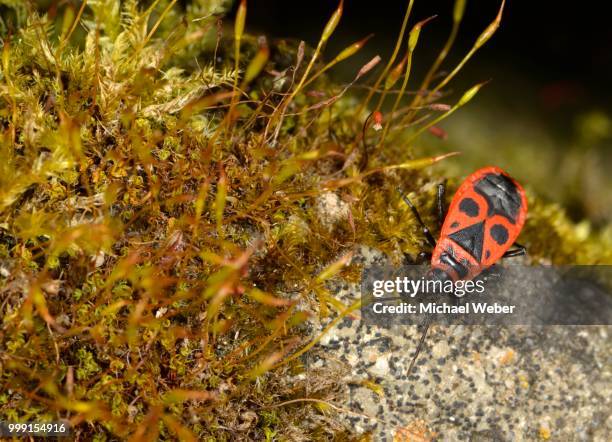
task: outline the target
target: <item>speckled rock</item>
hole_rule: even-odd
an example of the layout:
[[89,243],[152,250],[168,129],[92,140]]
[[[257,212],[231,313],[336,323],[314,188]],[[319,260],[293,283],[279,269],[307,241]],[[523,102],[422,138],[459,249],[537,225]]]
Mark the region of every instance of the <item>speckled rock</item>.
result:
[[[386,328],[374,326],[357,319],[346,318],[321,340],[316,353],[324,367],[328,360],[341,361],[348,366],[343,402],[335,402],[347,410],[343,418],[348,429],[362,433],[369,433],[374,440],[423,440],[520,441],[543,440],[566,441],[612,441],[611,401],[612,395],[610,326],[432,326],[424,348],[411,375],[405,375],[421,334],[421,327],[396,325]],[[355,259],[368,264],[384,262],[384,256],[363,247]],[[359,285],[352,285],[345,289],[337,289],[337,296],[346,302],[359,296]]]

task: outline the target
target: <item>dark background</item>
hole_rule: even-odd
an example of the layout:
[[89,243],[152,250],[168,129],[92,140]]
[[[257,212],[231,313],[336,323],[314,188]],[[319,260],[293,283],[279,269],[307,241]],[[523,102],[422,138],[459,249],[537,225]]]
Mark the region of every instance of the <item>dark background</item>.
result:
[[[570,2],[509,0],[506,5],[501,27],[493,38],[476,55],[457,79],[456,85],[469,84],[489,78],[493,80],[489,90],[519,100],[528,100],[533,105],[540,105],[543,112],[560,113],[582,106],[609,106],[612,83],[612,25],[603,2]],[[384,57],[390,55],[401,24],[407,0],[354,1],[346,0],[342,19],[326,51],[329,60],[338,50],[372,32],[376,35],[368,44],[370,52],[355,56],[354,63],[364,63],[374,51]],[[255,0],[248,3],[248,25],[251,32],[261,32],[269,36],[302,39],[315,46],[325,24],[337,5],[336,1],[322,0],[297,1],[275,0]],[[415,54],[415,73],[424,72],[443,44],[450,30],[452,19],[453,1],[415,1],[410,24],[437,13],[437,18],[426,26]],[[450,68],[467,52],[482,31],[496,15],[500,2],[489,0],[468,1],[456,45],[444,66]],[[529,93],[538,93],[537,97],[521,96],[521,91],[513,89],[512,84],[523,82],[530,83]],[[507,76],[511,77],[511,84],[504,83]],[[341,74],[341,78],[350,78],[351,74]]]

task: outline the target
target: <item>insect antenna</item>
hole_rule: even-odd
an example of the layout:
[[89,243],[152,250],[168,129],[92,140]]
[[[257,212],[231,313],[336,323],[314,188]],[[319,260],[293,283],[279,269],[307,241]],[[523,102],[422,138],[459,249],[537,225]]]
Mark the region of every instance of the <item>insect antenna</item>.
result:
[[416,208],[413,204],[403,192],[398,187],[397,191],[401,194],[400,195],[404,202],[408,205],[418,222],[422,229],[422,231],[426,238],[428,242],[432,247],[436,247],[436,242],[431,234],[430,229],[426,226]]

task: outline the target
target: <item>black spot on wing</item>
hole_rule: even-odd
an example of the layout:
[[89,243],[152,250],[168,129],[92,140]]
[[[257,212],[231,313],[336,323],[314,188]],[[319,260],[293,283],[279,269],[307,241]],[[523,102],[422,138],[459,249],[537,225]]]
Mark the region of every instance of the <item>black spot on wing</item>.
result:
[[454,229],[455,228],[459,227],[459,223],[458,222],[454,222],[449,226]]
[[484,222],[479,222],[453,233],[448,236],[451,239],[471,255],[479,262],[481,261],[484,238]]
[[518,189],[514,182],[506,175],[490,173],[485,175],[482,179],[476,182],[474,186],[475,191],[481,195],[486,199],[488,206],[488,210],[487,214],[489,217],[497,214],[503,216],[508,219],[511,223],[515,223],[522,204],[521,197]]
[[509,233],[508,235],[508,230],[503,225],[495,224],[490,230],[491,237],[492,237],[499,246],[503,245],[508,241]]
[[475,200],[469,197],[465,197],[467,198],[462,199],[459,205],[459,210],[464,213],[470,217],[476,217],[479,213],[479,209],[478,205]]
[[485,258],[488,259],[489,259],[489,258],[491,254],[491,253],[488,249],[485,253]]

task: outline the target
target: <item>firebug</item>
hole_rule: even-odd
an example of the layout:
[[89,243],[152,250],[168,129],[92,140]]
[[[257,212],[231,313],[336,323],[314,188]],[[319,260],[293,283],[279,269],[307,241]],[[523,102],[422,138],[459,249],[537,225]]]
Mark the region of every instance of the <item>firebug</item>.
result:
[[[527,202],[524,190],[519,183],[499,167],[485,167],[474,172],[464,180],[453,197],[446,215],[444,217],[444,185],[438,186],[438,216],[442,225],[437,243],[422,220],[416,208],[406,196],[402,195],[403,199],[410,208],[421,227],[426,238],[433,248],[431,256],[431,268],[428,274],[429,278],[445,281],[471,280],[493,265],[502,258],[524,255],[527,249],[515,242],[525,222],[527,211]],[[428,317],[419,344],[408,371],[410,373],[423,344],[431,318]]]

